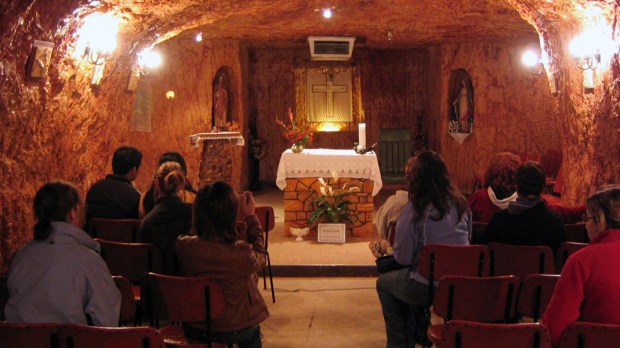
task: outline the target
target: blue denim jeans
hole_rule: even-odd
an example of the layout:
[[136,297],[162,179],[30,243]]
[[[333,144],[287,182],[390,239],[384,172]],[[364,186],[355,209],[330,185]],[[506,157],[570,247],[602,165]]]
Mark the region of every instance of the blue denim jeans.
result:
[[[210,332],[211,343],[212,342],[227,344],[238,344],[240,348],[262,348],[260,329],[259,325],[255,325],[247,328],[232,332]],[[195,339],[201,340],[207,342],[207,332],[185,324],[183,325],[186,336]]]
[[386,329],[387,342],[386,347],[390,348],[411,347],[415,346],[415,339],[416,317],[415,306],[427,304],[428,286],[410,279],[410,272],[409,268],[404,268],[380,274],[376,284],[377,293],[381,303]]

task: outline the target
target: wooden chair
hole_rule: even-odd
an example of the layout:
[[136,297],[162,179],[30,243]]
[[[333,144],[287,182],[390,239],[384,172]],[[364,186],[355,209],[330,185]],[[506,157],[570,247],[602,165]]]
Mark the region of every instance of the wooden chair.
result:
[[472,230],[471,244],[480,244],[479,242],[486,229],[488,225],[488,223],[476,221],[472,222]]
[[[451,276],[443,276],[439,282],[433,304],[433,309],[436,314],[444,318],[445,322],[454,319],[468,320],[480,322],[509,322],[513,317],[517,296],[517,292],[519,281],[515,276],[481,277]],[[439,324],[437,328],[444,326]]]
[[41,347],[60,348],[61,341],[60,336],[62,324],[45,323],[35,324],[21,324],[4,322],[0,322],[0,345],[4,348],[24,348]]
[[562,336],[559,346],[559,348],[611,348],[618,347],[620,340],[620,325],[604,324],[585,322],[574,322],[567,327]]
[[[125,277],[121,276],[113,276],[113,279],[118,287],[122,297],[121,302],[121,306],[119,320],[119,326],[126,325],[132,319],[136,319],[136,300],[134,296],[134,293],[131,282]],[[137,321],[133,323],[137,326]]]
[[481,323],[461,320],[453,320],[443,325],[442,336],[434,336],[431,332],[432,325],[429,329],[429,337],[435,346],[439,348],[455,347],[515,348],[552,348],[549,332],[546,326],[536,323],[502,324]]
[[87,326],[72,324],[65,324],[62,329],[62,339],[66,344],[66,348],[106,348],[110,347],[121,348],[133,348],[137,347],[148,348],[165,348],[165,344],[159,331],[150,327],[137,327],[133,328],[123,327],[103,327]]
[[531,274],[523,281],[523,285],[519,293],[517,307],[517,318],[525,317],[532,318],[533,322],[537,322],[544,312],[554,292],[556,284],[560,277],[559,275],[543,274]]
[[133,219],[114,219],[94,218],[89,221],[88,228],[89,226],[89,233],[93,238],[97,238],[112,241],[130,243],[135,243],[141,241],[139,233],[141,220]]
[[402,185],[407,184],[405,169],[406,163],[411,154],[411,130],[408,128],[381,128],[379,136],[379,163],[382,180],[385,188],[391,185]]
[[522,281],[531,274],[553,274],[555,270],[555,265],[553,252],[549,247],[543,246],[530,246],[512,245],[497,243],[488,243],[490,253],[491,263],[491,275],[515,275]]
[[271,289],[273,303],[277,302],[275,301],[275,291],[273,283],[272,269],[271,267],[270,256],[268,250],[269,233],[275,226],[275,217],[273,207],[269,206],[257,206],[255,209],[255,213],[259,220],[264,231],[264,235],[265,243],[264,241],[266,255],[267,265],[262,269],[263,277],[264,289],[266,289],[266,277],[268,271],[269,277]]
[[587,231],[585,227],[586,223],[576,223],[572,224],[564,224],[566,239],[567,242],[590,243],[590,240],[588,236]]
[[160,329],[167,345],[188,345],[194,343],[205,343],[203,342],[194,342],[186,337],[181,322],[205,322],[207,327],[207,346],[212,347],[210,332],[212,321],[222,316],[225,309],[225,301],[221,286],[208,276],[196,277],[182,277],[170,276],[153,273],[148,273],[143,280],[143,290],[147,309],[151,322],[151,326],[159,327],[159,319],[169,320],[172,324]]
[[589,246],[589,243],[564,242],[563,242],[558,249],[555,257],[556,259],[556,273],[560,274],[569,256],[585,247]]

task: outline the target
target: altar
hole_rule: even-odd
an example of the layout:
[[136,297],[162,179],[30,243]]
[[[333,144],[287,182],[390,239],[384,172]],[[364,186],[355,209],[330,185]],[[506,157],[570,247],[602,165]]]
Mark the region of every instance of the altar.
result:
[[[381,176],[376,154],[372,152],[364,154],[358,154],[352,150],[316,149],[307,149],[300,153],[294,153],[289,149],[281,155],[276,178],[276,185],[284,191],[285,233],[290,234],[290,227],[300,227],[307,226],[307,221],[312,213],[311,202],[317,197],[321,185],[318,178],[328,179],[332,177],[331,171],[335,171],[339,177],[338,188],[346,183],[346,187],[360,187],[360,192],[350,194],[349,199],[352,203],[351,208],[357,212],[358,219],[351,231],[353,236],[362,237],[372,237],[375,233],[373,222],[374,197],[380,190],[382,186]],[[316,228],[311,230],[311,235],[316,236]]]

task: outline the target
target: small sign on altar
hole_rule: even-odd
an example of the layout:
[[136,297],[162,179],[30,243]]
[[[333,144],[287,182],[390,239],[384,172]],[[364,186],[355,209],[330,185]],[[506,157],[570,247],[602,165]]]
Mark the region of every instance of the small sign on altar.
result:
[[319,223],[318,226],[318,242],[323,243],[345,243],[346,224],[332,223]]

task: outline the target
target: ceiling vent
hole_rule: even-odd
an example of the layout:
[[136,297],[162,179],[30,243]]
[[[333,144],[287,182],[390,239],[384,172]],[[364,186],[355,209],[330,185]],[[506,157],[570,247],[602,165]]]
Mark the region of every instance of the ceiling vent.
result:
[[349,60],[352,54],[355,37],[324,37],[312,36],[307,38],[310,46],[311,60],[337,61],[342,61]]

